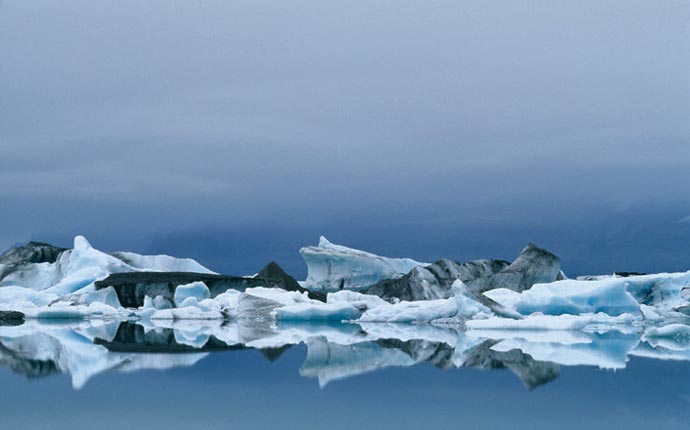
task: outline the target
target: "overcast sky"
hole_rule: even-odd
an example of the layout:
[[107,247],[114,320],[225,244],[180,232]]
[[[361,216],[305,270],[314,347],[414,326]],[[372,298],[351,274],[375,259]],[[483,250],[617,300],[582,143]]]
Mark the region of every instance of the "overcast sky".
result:
[[[82,232],[104,249],[123,248],[165,252],[164,245],[183,253],[202,254],[201,245],[208,240],[258,241],[274,235],[286,237],[281,249],[253,249],[258,260],[295,252],[298,239],[315,242],[322,231],[337,241],[430,259],[455,250],[449,257],[487,257],[472,252],[517,253],[523,240],[540,240],[566,254],[574,243],[560,237],[577,226],[587,236],[600,236],[612,225],[623,225],[625,247],[649,247],[662,263],[680,252],[690,268],[690,60],[690,3],[683,1],[482,1],[472,2],[342,1],[0,1],[0,249],[28,238],[63,241]],[[236,258],[252,245],[235,243]],[[501,241],[483,234],[508,235],[516,240]],[[641,230],[630,239],[630,225]],[[669,236],[679,242],[669,249]]]

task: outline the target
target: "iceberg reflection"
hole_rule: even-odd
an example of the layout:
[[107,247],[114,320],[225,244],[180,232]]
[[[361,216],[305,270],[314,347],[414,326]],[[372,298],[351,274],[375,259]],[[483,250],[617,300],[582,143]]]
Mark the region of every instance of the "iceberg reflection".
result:
[[518,330],[476,330],[421,324],[366,323],[356,324],[324,323],[276,323],[272,321],[241,321],[235,322],[201,321],[78,321],[50,322],[31,320],[19,325],[0,326],[0,364],[33,379],[57,373],[69,373],[74,388],[79,389],[92,377],[104,372],[129,372],[147,369],[166,369],[193,365],[212,352],[252,349],[260,351],[269,361],[277,360],[284,351],[297,344],[306,345],[307,353],[299,372],[304,377],[317,378],[320,386],[342,379],[393,366],[405,367],[427,362],[440,369],[472,368],[485,370],[508,369],[518,377],[527,388],[532,389],[556,379],[560,374],[560,366],[594,366],[604,369],[624,369],[630,357],[644,357],[665,360],[690,360],[690,349],[685,330],[677,329],[661,339],[657,332],[642,333],[613,330],[598,332]]

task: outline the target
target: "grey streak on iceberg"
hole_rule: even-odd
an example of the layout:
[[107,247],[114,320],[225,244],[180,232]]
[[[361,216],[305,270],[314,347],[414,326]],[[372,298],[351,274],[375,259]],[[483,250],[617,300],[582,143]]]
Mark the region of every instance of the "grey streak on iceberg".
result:
[[112,287],[115,291],[122,306],[130,308],[138,308],[143,306],[146,295],[152,298],[160,296],[172,303],[176,289],[180,286],[197,282],[203,282],[209,289],[211,299],[229,290],[244,291],[250,288],[262,287],[267,288],[276,288],[288,291],[295,291],[306,293],[313,299],[325,301],[325,297],[322,293],[308,291],[274,262],[270,262],[256,275],[252,277],[243,277],[223,275],[211,273],[181,272],[151,272],[147,271],[115,273],[110,275],[105,279],[94,282],[96,290]]
[[389,301],[405,300],[409,301],[424,300],[445,299],[452,296],[452,285],[457,279],[466,283],[473,280],[495,274],[509,266],[509,262],[501,260],[478,260],[462,263],[446,259],[442,259],[431,265],[416,267],[407,274],[399,278],[382,280],[364,290],[363,293],[375,295]]
[[510,265],[495,273],[473,279],[466,283],[470,291],[478,295],[486,291],[499,288],[506,288],[518,292],[524,291],[539,283],[549,283],[558,280],[561,276],[560,259],[551,253],[530,243],[522,250],[520,254]]
[[455,281],[462,281],[467,295],[501,316],[516,317],[515,313],[483,294],[487,291],[500,288],[521,292],[531,288],[535,283],[551,282],[564,278],[560,266],[559,258],[533,244],[528,244],[512,263],[502,260],[489,259],[477,260],[464,263],[443,259],[433,264],[414,268],[406,275],[398,278],[382,280],[361,292],[378,296],[393,302],[404,300],[409,301],[443,299],[453,296],[452,287]]
[[66,251],[66,248],[57,247],[46,243],[32,241],[24,245],[20,245],[10,249],[0,256],[0,264],[11,266],[18,264],[47,263],[54,263],[62,252]]
[[163,297],[172,303],[177,287],[196,282],[203,282],[210,291],[211,299],[229,290],[245,291],[247,288],[260,287],[270,288],[270,284],[262,279],[198,273],[182,272],[128,272],[111,274],[106,279],[94,282],[96,290],[112,287],[115,291],[122,306],[130,308],[137,308],[142,307],[146,296],[153,297]]

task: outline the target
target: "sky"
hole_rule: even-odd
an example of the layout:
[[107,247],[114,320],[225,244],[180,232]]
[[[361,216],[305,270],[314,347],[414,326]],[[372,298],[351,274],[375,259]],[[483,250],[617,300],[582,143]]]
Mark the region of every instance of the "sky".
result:
[[324,234],[332,241],[392,256],[408,256],[426,261],[442,258],[513,258],[528,241],[559,254],[567,274],[624,271],[690,270],[690,3],[683,1],[462,1],[199,1],[0,1],[0,250],[30,238],[68,246],[75,234],[85,234],[98,248],[192,256],[216,270],[234,274],[253,273],[272,258],[301,277],[305,272],[296,250]]

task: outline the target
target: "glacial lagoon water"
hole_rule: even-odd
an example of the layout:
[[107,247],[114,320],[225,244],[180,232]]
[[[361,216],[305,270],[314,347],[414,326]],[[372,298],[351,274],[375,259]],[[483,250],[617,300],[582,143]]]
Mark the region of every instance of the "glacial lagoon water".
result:
[[261,322],[216,324],[200,322],[162,323],[158,326],[128,322],[57,321],[49,324],[29,321],[21,325],[0,327],[0,382],[3,388],[0,399],[3,428],[93,428],[95,422],[99,429],[144,428],[189,429],[263,429],[267,428],[334,429],[370,428],[383,429],[460,428],[504,429],[649,428],[681,429],[690,426],[690,362],[690,348],[681,338],[651,345],[635,333],[535,332],[470,332],[455,328],[404,324],[278,324]]

